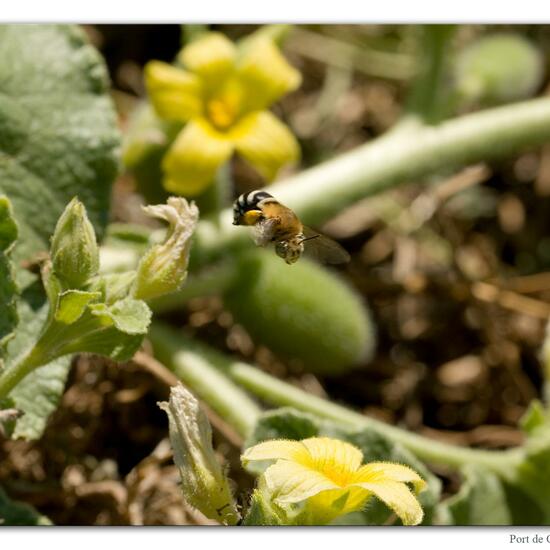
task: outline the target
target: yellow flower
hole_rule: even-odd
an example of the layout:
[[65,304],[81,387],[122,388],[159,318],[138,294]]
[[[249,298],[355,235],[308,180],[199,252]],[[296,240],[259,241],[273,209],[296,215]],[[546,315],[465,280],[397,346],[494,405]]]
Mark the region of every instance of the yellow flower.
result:
[[163,159],[164,186],[169,191],[190,196],[201,193],[212,181],[218,168],[236,151],[244,157],[268,180],[273,179],[282,166],[299,158],[299,147],[290,130],[266,109],[285,94],[297,88],[301,81],[300,73],[289,65],[271,39],[260,35],[249,40],[238,48],[221,33],[211,32],[185,47],[177,57],[186,69],[179,68],[157,60],[148,63],[145,69],[145,80],[150,99],[158,115],[162,118],[186,123]]
[[361,451],[349,443],[325,437],[315,437],[300,441],[280,440],[267,441],[247,449],[242,457],[243,463],[256,460],[277,460],[263,472],[260,484],[277,506],[289,509],[298,503],[303,503],[298,522],[310,524],[325,524],[342,515],[361,510],[372,495],[377,497],[396,513],[405,525],[416,525],[422,521],[423,511],[418,501],[405,483],[412,483],[416,492],[424,490],[426,483],[417,473],[407,466],[393,463],[377,462],[362,465],[363,455]]

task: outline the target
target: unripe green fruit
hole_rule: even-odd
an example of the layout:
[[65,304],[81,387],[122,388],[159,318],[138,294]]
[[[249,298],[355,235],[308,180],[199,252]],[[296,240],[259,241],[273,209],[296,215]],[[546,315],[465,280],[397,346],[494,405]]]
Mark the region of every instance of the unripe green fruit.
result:
[[264,344],[277,354],[288,358],[301,360],[309,372],[331,375],[341,374],[369,360],[375,348],[375,329],[367,308],[360,296],[353,292],[340,278],[323,267],[304,258],[289,266],[271,251],[258,250],[242,256],[239,262],[239,274],[225,295],[225,303],[237,322],[243,325],[256,342]]
[[466,48],[459,54],[456,65],[455,77],[459,91],[467,101],[475,101],[487,104],[498,104],[523,99],[532,96],[541,84],[544,71],[542,55],[534,45],[520,35],[512,33],[501,33],[483,37]]

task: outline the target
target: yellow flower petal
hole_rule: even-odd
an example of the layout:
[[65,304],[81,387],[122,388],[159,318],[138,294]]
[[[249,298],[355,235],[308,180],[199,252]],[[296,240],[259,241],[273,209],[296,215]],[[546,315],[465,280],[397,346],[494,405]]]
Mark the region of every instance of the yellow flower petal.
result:
[[247,449],[242,456],[242,461],[245,462],[257,460],[273,460],[280,459],[293,460],[302,463],[309,459],[309,454],[303,444],[299,441],[285,440],[270,440],[258,444]]
[[298,144],[290,130],[271,113],[266,111],[262,111],[247,115],[231,129],[230,134],[235,143],[238,152],[245,158],[269,181],[275,178],[279,170],[283,165],[294,162],[299,159],[300,152]]
[[162,165],[165,173],[164,186],[168,191],[188,196],[193,196],[199,194],[207,188],[215,176],[217,169],[231,156],[233,149],[233,144],[226,139],[224,135],[217,132],[203,119],[194,119],[184,127],[165,156]]
[[364,465],[357,471],[352,482],[355,485],[371,491],[388,505],[401,519],[405,525],[414,525],[420,523],[423,517],[423,512],[420,504],[405,484],[405,482],[412,482],[417,493],[426,487],[426,482],[412,469],[406,466],[393,463],[376,462]]
[[260,36],[247,43],[243,53],[237,62],[237,71],[241,81],[248,91],[247,96],[247,106],[249,111],[263,109],[269,106],[287,93],[298,88],[301,82],[301,74],[288,63],[272,40],[264,36]]
[[372,493],[359,487],[349,487],[345,489],[331,490],[321,492],[309,498],[306,505],[306,511],[312,519],[308,523],[324,524],[328,523],[340,516],[363,509],[366,501]]
[[313,466],[315,469],[324,473],[339,485],[346,486],[361,464],[363,459],[363,454],[358,448],[344,441],[323,437],[318,438],[311,438],[303,440],[302,444],[308,449],[311,456]]
[[387,480],[402,482],[412,482],[417,493],[421,491],[426,487],[426,482],[411,468],[400,464],[381,462],[374,462],[362,466],[356,473],[353,480],[354,483],[361,482],[371,482],[375,483]]
[[180,121],[184,122],[199,114],[202,110],[201,85],[197,77],[187,72],[160,61],[150,61],[145,68],[145,82],[150,99],[158,115],[162,118]]
[[418,501],[405,484],[397,481],[387,480],[369,483],[365,482],[355,483],[355,485],[371,491],[375,495],[397,514],[402,521],[404,525],[416,525],[422,522],[423,516],[423,511]]
[[178,57],[184,64],[186,68],[203,78],[207,87],[211,89],[219,85],[230,73],[233,70],[236,51],[234,44],[222,34],[217,32],[211,32],[202,36],[184,48],[180,53]]
[[264,472],[264,476],[268,490],[273,496],[276,503],[280,505],[301,502],[323,491],[339,489],[337,485],[321,473],[300,464],[286,460],[278,460],[275,464],[271,466]]

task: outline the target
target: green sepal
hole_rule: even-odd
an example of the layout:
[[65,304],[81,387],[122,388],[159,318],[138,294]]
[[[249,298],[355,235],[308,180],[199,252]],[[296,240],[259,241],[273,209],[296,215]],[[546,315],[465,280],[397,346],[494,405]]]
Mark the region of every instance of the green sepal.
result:
[[64,324],[72,324],[78,320],[83,314],[89,304],[100,299],[102,294],[99,292],[91,292],[76,290],[70,290],[64,292],[59,295],[59,299],[55,313],[55,320]]
[[244,517],[242,524],[246,526],[280,526],[292,524],[286,514],[268,497],[266,492],[260,488],[254,490],[250,500],[249,506]]

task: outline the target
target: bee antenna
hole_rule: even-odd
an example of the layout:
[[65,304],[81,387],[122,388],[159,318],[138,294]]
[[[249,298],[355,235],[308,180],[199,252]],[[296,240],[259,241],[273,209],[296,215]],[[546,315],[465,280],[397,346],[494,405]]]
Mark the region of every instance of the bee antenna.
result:
[[310,240],[320,237],[320,236],[318,233],[317,235],[311,236],[307,238],[305,238],[300,242],[302,243],[307,241]]

